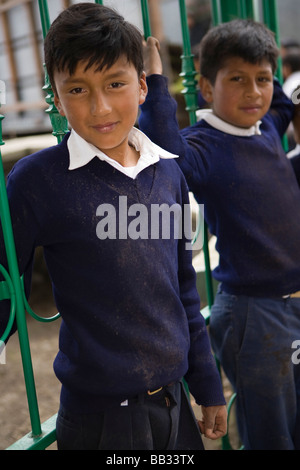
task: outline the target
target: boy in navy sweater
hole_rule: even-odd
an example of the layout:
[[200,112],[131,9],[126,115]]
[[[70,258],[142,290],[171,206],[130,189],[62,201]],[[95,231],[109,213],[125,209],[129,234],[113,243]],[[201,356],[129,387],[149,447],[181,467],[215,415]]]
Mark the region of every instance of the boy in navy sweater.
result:
[[[134,127],[139,105],[145,101],[147,89],[143,67],[142,37],[140,33],[113,10],[96,4],[84,3],[74,5],[60,14],[53,23],[45,41],[45,62],[55,96],[55,103],[61,115],[66,116],[72,129],[60,144],[20,160],[9,175],[7,187],[21,274],[30,272],[34,248],[39,245],[44,247],[45,258],[52,281],[55,300],[62,317],[59,351],[54,364],[55,373],[62,384],[61,403],[57,423],[58,449],[203,449],[200,431],[182,386],[182,376],[186,380],[195,399],[203,408],[203,419],[199,426],[206,436],[215,440],[226,432],[226,408],[219,376],[211,351],[204,320],[199,311],[199,301],[182,212],[188,203],[188,192],[185,180],[172,155],[155,145],[143,134]],[[169,231],[163,233],[154,209],[168,207]],[[1,331],[6,328],[6,319],[2,312]]]
[[176,104],[168,92],[166,79],[162,74],[157,41],[150,37],[146,51],[148,94],[139,120],[140,128],[155,142],[170,151],[179,154],[178,162],[197,201],[204,204],[205,217],[210,230],[217,238],[216,248],[220,256],[219,264],[212,274],[221,283],[211,312],[210,331],[213,348],[234,388],[237,392],[237,417],[242,440],[246,449],[300,449],[300,370],[294,349],[300,336],[300,219],[297,215],[300,207],[300,191],[294,171],[282,148],[281,139],[294,113],[294,106],[284,95],[274,76],[278,52],[272,33],[262,25],[251,21],[236,20],[211,29],[201,43],[200,52],[201,73],[200,84],[202,95],[212,108],[199,112],[197,124],[180,131],[176,119]]

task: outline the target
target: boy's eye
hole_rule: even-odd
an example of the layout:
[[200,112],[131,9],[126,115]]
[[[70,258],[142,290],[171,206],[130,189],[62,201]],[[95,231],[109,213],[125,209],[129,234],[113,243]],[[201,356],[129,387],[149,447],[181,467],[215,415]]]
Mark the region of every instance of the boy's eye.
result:
[[110,84],[110,88],[117,89],[117,88],[121,88],[123,85],[122,83],[118,82],[114,82]]
[[83,92],[83,88],[79,87],[77,87],[73,89],[69,92],[72,94],[79,94]]
[[264,77],[260,77],[258,78],[259,82],[265,82],[263,83],[269,82],[273,79],[270,78],[265,76]]

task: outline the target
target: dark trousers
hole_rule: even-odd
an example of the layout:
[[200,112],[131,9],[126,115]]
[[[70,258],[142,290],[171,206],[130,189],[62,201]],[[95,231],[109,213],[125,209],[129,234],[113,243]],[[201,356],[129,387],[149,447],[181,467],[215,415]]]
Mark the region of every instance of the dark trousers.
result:
[[230,295],[225,292],[220,288],[213,306],[210,321],[210,334],[213,349],[233,387],[237,394],[236,407],[238,424],[241,438],[246,450],[287,450],[300,449],[300,365],[298,359],[299,354],[294,349],[294,342],[300,340],[300,298],[278,298],[272,299]]
[[128,406],[119,406],[100,413],[92,414],[76,414],[70,413],[61,406],[57,417],[57,436],[58,450],[204,450],[201,435],[192,409],[182,382],[164,388],[153,395],[141,394],[136,399],[128,400]]

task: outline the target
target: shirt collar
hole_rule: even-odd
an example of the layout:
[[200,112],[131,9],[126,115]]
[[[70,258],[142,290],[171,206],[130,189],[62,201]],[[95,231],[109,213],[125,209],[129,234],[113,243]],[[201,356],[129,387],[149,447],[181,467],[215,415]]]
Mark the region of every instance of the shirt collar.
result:
[[231,135],[240,136],[246,136],[261,135],[260,126],[263,121],[258,121],[256,124],[249,128],[241,128],[230,124],[224,121],[214,114],[212,110],[208,109],[204,109],[196,112],[198,121],[202,119],[204,120],[213,127],[223,132]]
[[129,135],[129,143],[135,147],[141,154],[136,166],[132,167],[124,167],[116,161],[112,159],[93,145],[87,142],[72,129],[67,143],[70,157],[69,170],[73,170],[84,166],[90,162],[93,158],[98,157],[100,160],[105,161],[121,172],[134,179],[140,171],[153,164],[159,161],[160,158],[167,159],[177,158],[178,156],[170,153],[153,143],[146,135],[136,128],[134,126]]

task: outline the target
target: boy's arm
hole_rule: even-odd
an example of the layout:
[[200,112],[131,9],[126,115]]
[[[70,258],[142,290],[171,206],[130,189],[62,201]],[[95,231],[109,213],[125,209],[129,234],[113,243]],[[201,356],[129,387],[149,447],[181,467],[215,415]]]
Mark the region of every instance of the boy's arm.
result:
[[154,143],[179,156],[178,162],[188,182],[190,189],[197,188],[198,192],[205,177],[206,170],[206,166],[202,151],[203,147],[200,133],[191,127],[180,131],[176,115],[177,109],[177,103],[168,90],[168,79],[162,75],[162,67],[159,52],[159,46],[158,41],[153,38],[148,38],[144,55],[145,71],[147,76],[148,94],[144,104],[141,107],[141,111],[139,119],[139,127]]
[[[216,366],[215,360],[212,354],[210,342],[204,318],[200,312],[200,304],[199,297],[196,285],[196,275],[192,263],[192,253],[187,227],[188,214],[184,213],[184,226],[182,230],[183,235],[182,239],[178,240],[178,275],[180,290],[180,298],[185,309],[189,326],[190,338],[189,363],[189,369],[185,377],[190,390],[198,405],[201,405],[203,413],[203,419],[199,424],[201,431],[207,437],[211,439],[217,439],[226,433],[227,419],[227,414],[220,376]],[[183,202],[184,212],[189,210],[189,204],[188,189],[184,181]]]
[[295,108],[293,102],[287,97],[283,91],[279,82],[275,77],[274,82],[274,90],[273,97],[269,113],[278,131],[280,136],[283,137],[290,123],[294,117]]

